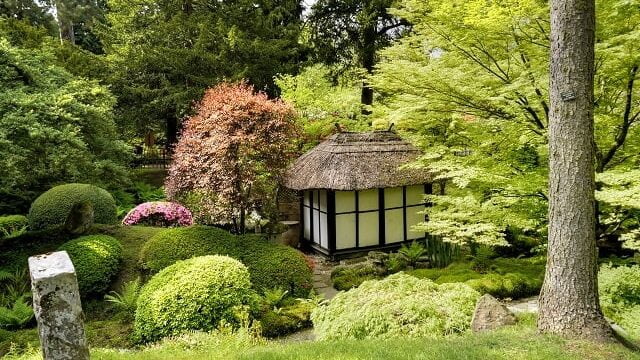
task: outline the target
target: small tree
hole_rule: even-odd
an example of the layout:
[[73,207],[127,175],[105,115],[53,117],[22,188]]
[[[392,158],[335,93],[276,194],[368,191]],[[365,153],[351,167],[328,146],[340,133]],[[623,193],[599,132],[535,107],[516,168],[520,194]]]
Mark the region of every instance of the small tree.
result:
[[194,203],[213,221],[232,221],[237,232],[244,233],[245,217],[248,211],[255,210],[262,213],[275,203],[278,186],[281,177],[294,152],[293,140],[297,132],[294,109],[280,100],[270,100],[265,93],[257,92],[247,83],[232,84],[223,83],[207,91],[196,109],[196,114],[186,120],[185,127],[175,149],[174,160],[170,168],[166,184],[168,197]]

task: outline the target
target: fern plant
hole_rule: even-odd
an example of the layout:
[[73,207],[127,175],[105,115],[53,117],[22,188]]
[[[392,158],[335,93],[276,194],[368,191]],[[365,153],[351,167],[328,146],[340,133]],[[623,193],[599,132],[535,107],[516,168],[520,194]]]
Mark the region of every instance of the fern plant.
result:
[[27,269],[25,268],[12,272],[4,271],[0,271],[0,306],[9,308],[20,298],[27,300],[31,295],[30,283],[28,277]]
[[11,307],[0,307],[0,327],[11,330],[23,328],[30,323],[34,316],[33,309],[23,296],[15,301]]
[[139,278],[124,284],[120,293],[112,290],[109,294],[105,295],[105,300],[113,304],[120,310],[132,316],[135,312],[137,307],[137,301],[139,297],[142,287],[141,282]]
[[264,291],[264,301],[267,306],[274,309],[275,312],[284,305],[284,302],[289,292],[280,288],[276,288],[274,289],[268,289]]
[[426,248],[421,244],[415,241],[409,246],[403,245],[398,252],[402,255],[410,266],[414,266],[420,259],[423,256],[427,253]]

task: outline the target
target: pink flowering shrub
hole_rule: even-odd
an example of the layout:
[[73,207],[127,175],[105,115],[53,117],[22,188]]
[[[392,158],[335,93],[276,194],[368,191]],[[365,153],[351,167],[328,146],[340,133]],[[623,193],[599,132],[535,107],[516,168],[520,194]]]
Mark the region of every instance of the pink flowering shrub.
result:
[[188,226],[193,224],[193,217],[191,212],[186,208],[179,204],[171,202],[147,202],[137,206],[128,213],[122,221],[123,225],[146,225],[167,227],[180,226]]

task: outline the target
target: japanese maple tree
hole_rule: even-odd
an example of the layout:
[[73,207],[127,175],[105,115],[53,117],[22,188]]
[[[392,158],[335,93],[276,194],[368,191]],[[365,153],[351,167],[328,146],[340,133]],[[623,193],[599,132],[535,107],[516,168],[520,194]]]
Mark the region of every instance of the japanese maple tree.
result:
[[237,232],[244,233],[245,215],[254,210],[263,215],[275,206],[278,185],[288,163],[295,154],[294,140],[296,136],[295,113],[292,107],[279,100],[270,100],[266,94],[256,91],[247,83],[224,83],[206,91],[202,100],[197,104],[195,114],[186,120],[182,134],[175,148],[174,157],[166,183],[166,190],[169,198],[185,200],[195,205],[201,214],[205,214],[210,222],[232,222]]

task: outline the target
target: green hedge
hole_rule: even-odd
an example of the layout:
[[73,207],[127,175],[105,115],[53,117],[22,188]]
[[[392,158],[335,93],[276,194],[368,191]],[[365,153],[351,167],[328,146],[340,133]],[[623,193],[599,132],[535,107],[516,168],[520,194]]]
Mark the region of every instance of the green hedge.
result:
[[13,232],[20,230],[28,225],[28,220],[26,216],[20,215],[9,215],[7,216],[0,216],[0,237]]
[[122,260],[122,247],[119,241],[112,237],[105,235],[91,235],[78,238],[70,241],[62,245],[59,250],[67,251],[71,259],[76,271],[80,291],[83,296],[101,294],[105,292],[118,271],[120,263]]
[[152,278],[145,286],[140,295],[135,316],[134,331],[136,340],[143,342],[155,341],[167,336],[173,336],[192,330],[213,331],[222,321],[232,324],[238,324],[239,309],[244,305],[250,308],[256,296],[251,289],[250,276],[246,267],[237,260],[224,256],[202,256],[179,262],[166,268]]
[[94,222],[104,224],[113,224],[117,222],[116,211],[116,204],[114,199],[110,193],[103,189],[92,185],[84,184],[66,184],[52,188],[38,197],[32,204],[28,215],[29,225],[32,230],[37,230],[59,225],[64,224],[74,205],[85,202],[89,202],[92,204],[94,213]]
[[301,297],[307,296],[312,288],[312,273],[302,253],[292,248],[282,245],[274,244],[261,237],[255,236],[235,236],[223,230],[213,227],[194,226],[190,227],[166,229],[153,236],[145,245],[141,251],[140,262],[143,268],[153,273],[158,271],[178,261],[198,256],[209,255],[226,255],[239,260],[247,266],[251,275],[251,281],[256,289],[261,292],[267,289],[278,288],[289,291],[290,296]]

